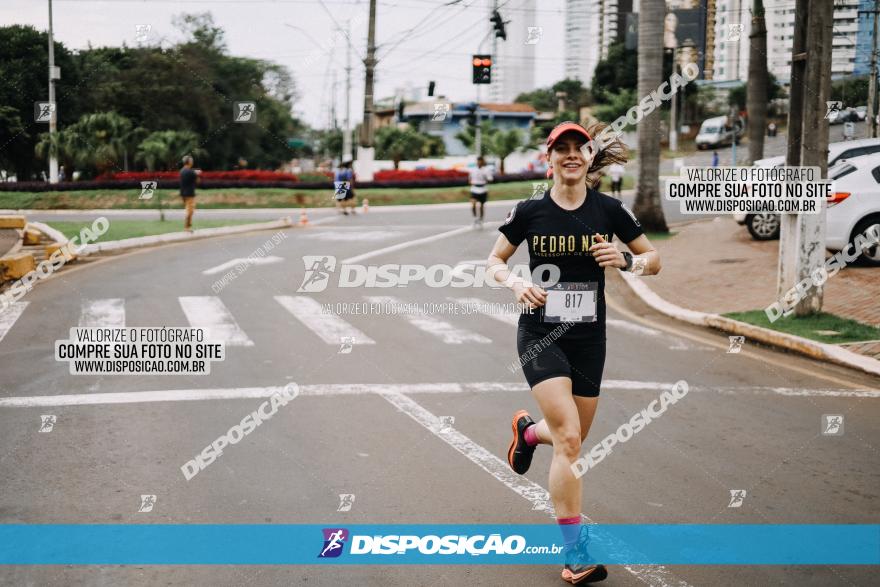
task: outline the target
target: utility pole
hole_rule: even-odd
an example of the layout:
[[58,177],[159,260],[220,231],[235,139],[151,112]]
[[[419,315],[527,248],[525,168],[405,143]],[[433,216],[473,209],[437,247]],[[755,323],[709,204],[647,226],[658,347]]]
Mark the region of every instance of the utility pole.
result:
[[352,160],[352,142],[351,137],[350,114],[351,75],[351,50],[350,37],[351,29],[349,20],[346,24],[346,35],[347,45],[346,54],[346,85],[345,108],[343,145],[343,161]]
[[877,56],[878,49],[877,45],[878,23],[878,12],[880,12],[880,2],[875,0],[874,10],[868,11],[859,11],[859,14],[869,14],[873,15],[873,23],[872,46],[870,65],[870,74],[867,111],[868,131],[868,137],[873,138],[877,136],[876,111],[875,104],[877,93],[877,78],[878,74],[877,67]]
[[49,74],[48,78],[49,86],[49,102],[52,109],[50,113],[49,129],[50,137],[49,162],[49,179],[50,183],[58,183],[58,164],[57,151],[55,145],[55,135],[57,132],[57,107],[55,99],[55,80],[59,77],[58,72],[55,67],[54,56],[53,21],[52,0],[48,0],[49,16],[48,41],[48,60]]
[[361,129],[358,153],[358,166],[356,170],[361,180],[371,181],[373,177],[373,163],[374,159],[373,136],[374,80],[374,74],[376,62],[375,54],[376,0],[370,0],[369,13],[368,38],[367,54],[364,60],[365,70],[365,84],[363,118]]
[[[677,113],[678,91],[674,91],[672,95],[670,107],[669,150],[675,153],[678,149],[678,118]],[[672,49],[672,72],[677,74],[678,70],[677,56],[678,58],[678,46]]]
[[[788,151],[786,162],[788,166],[803,166],[818,167],[822,178],[827,176],[829,124],[825,119],[826,102],[829,97],[832,47],[833,4],[824,0],[797,0],[795,17],[792,56]],[[777,285],[778,298],[783,299],[784,294],[804,279],[810,279],[813,272],[825,264],[825,202],[821,201],[819,214],[782,214]],[[818,312],[822,309],[823,287],[810,282],[810,286],[793,307],[796,316],[804,316]],[[809,140],[804,140],[805,129],[809,134]]]

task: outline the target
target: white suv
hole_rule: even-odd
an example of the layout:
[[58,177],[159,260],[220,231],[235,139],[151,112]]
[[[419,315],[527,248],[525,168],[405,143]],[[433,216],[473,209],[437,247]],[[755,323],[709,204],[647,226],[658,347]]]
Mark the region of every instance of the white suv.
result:
[[[828,202],[826,221],[826,248],[832,251],[839,251],[852,242],[856,235],[863,233],[870,227],[880,223],[880,153],[851,160],[840,160],[828,171],[828,177],[834,181],[834,195]],[[880,245],[875,244],[862,252],[860,259],[862,263],[874,266],[880,266]]]

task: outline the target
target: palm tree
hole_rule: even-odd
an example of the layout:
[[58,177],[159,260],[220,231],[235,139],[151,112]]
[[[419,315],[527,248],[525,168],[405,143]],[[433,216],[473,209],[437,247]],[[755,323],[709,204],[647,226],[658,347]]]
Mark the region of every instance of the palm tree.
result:
[[[636,198],[633,212],[640,220],[646,231],[669,232],[661,205],[661,196],[659,188],[660,136],[660,108],[643,118],[638,125],[638,175],[636,189]],[[660,85],[663,71],[663,32],[666,9],[665,0],[641,0],[638,27],[638,96],[647,96]]]
[[764,144],[764,130],[766,126],[768,85],[767,50],[767,34],[764,15],[764,8],[762,0],[754,0],[752,15],[749,54],[749,63],[747,93],[748,128],[749,148],[749,163],[763,158]]
[[167,130],[163,131],[156,131],[148,135],[137,147],[136,160],[143,163],[150,171],[159,170],[172,170],[177,169],[178,163],[182,157],[188,154],[196,157],[201,155],[205,152],[199,145],[198,136],[192,131],[184,131]]
[[487,138],[489,152],[499,157],[500,161],[500,173],[505,174],[505,160],[510,154],[523,147],[523,137],[519,130],[514,127],[506,131],[497,131]]

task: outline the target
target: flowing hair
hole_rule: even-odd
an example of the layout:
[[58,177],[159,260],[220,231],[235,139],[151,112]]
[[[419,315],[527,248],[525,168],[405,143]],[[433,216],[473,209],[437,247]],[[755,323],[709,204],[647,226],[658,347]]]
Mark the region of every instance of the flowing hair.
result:
[[596,122],[585,128],[592,139],[594,157],[586,176],[586,183],[591,189],[599,186],[605,168],[613,164],[626,164],[628,157],[628,152],[618,135],[614,135],[613,139],[609,141],[605,139],[597,142],[596,138],[609,126],[601,122]]

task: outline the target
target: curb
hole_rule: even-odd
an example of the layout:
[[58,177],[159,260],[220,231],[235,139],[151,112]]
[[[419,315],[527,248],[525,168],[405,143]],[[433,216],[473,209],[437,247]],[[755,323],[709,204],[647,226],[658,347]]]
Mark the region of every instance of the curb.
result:
[[202,229],[192,232],[178,232],[155,235],[89,244],[76,250],[77,254],[84,257],[98,253],[113,252],[136,248],[186,241],[199,240],[212,237],[276,228],[286,228],[295,226],[292,220],[289,216],[275,221]]
[[699,326],[708,327],[739,335],[767,344],[793,351],[817,359],[831,362],[847,367],[857,369],[873,375],[880,375],[880,361],[858,354],[835,345],[823,343],[734,320],[720,315],[688,310],[664,300],[639,278],[631,273],[620,272],[621,276],[639,298],[646,304],[662,314],[678,320]]

